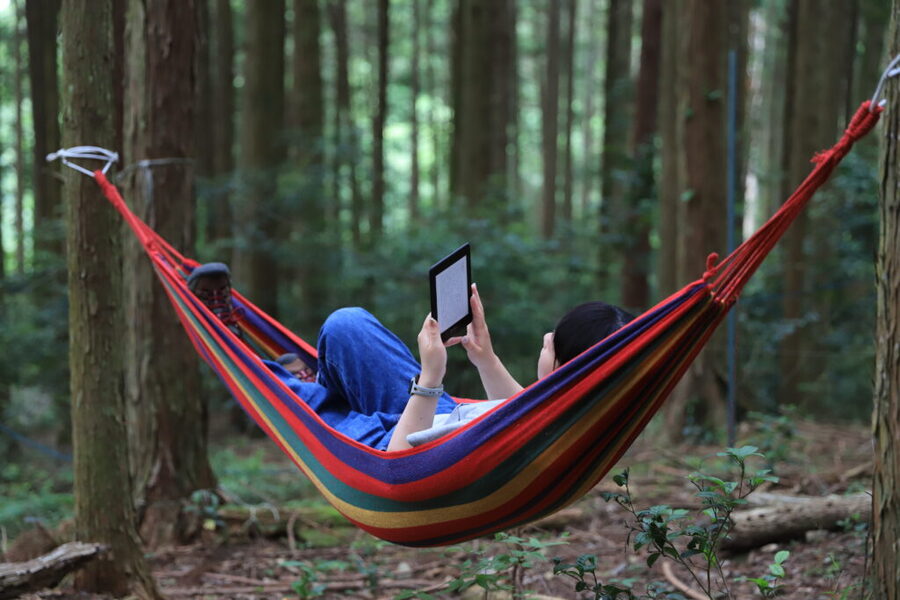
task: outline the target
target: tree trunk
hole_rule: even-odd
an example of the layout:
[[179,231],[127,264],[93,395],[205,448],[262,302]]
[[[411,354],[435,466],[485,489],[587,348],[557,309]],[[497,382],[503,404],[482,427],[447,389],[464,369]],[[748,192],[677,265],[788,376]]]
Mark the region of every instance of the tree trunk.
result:
[[14,102],[15,106],[14,137],[15,170],[16,178],[15,209],[16,251],[16,270],[19,275],[25,274],[25,250],[26,242],[24,220],[24,194],[25,182],[24,145],[23,141],[24,133],[22,108],[23,102],[23,93],[22,84],[25,78],[25,68],[21,57],[22,37],[22,10],[20,6],[20,0],[13,0],[14,18],[14,30],[11,38],[14,67]]
[[[829,56],[829,45],[835,42],[830,36],[821,34],[822,27],[832,30],[838,13],[836,5],[824,5],[812,0],[797,0],[788,70],[786,120],[786,177],[783,198],[806,177],[810,169],[809,160],[816,152],[831,145],[838,130],[838,117],[844,104],[833,92],[834,66],[822,61],[824,56]],[[808,273],[812,258],[805,245],[817,241],[811,236],[809,211],[802,211],[785,235],[783,317],[794,329],[783,339],[780,350],[780,384],[779,395],[781,403],[808,404],[813,399],[802,391],[802,384],[814,378],[812,354],[814,329],[805,323],[805,316],[813,307],[821,308],[811,290],[811,281]]]
[[[725,132],[726,46],[727,15],[724,3],[688,0],[683,4],[685,24],[685,52],[686,72],[676,92],[682,99],[684,111],[679,110],[683,131],[679,133],[676,151],[683,156],[685,167],[685,189],[681,192],[678,210],[678,231],[680,242],[678,249],[678,280],[685,282],[695,279],[705,268],[707,255],[712,251],[723,252],[725,244],[724,226],[726,222],[725,205],[721,200],[725,195]],[[711,429],[724,423],[724,373],[722,335],[714,336],[694,361],[674,392],[665,410],[666,434],[673,440],[680,439],[683,434],[688,404],[694,403],[697,423]]]
[[631,125],[632,84],[631,80],[632,28],[633,3],[629,0],[610,0],[604,88],[604,130],[601,163],[601,195],[598,230],[600,235],[610,245],[599,245],[601,255],[598,261],[597,284],[601,293],[610,294],[609,282],[612,275],[608,253],[611,247],[617,256],[624,252],[625,244],[623,239],[628,181],[631,173],[629,136]]
[[[66,169],[66,185],[70,352],[69,356],[73,431],[75,518],[76,538],[109,545],[112,553],[92,563],[75,577],[77,590],[122,595],[131,592],[141,598],[159,598],[143,556],[136,530],[130,479],[123,390],[125,349],[121,338],[126,326],[122,307],[120,218],[102,198],[95,183],[81,174]],[[113,79],[112,2],[69,0],[62,5],[61,20],[63,33],[62,72],[64,146],[69,147],[90,141],[111,148],[115,143]]]
[[[442,201],[441,172],[441,165],[446,156],[441,139],[436,113],[436,102],[432,100],[429,104],[428,117],[428,127],[431,134],[431,146],[432,162],[429,170],[432,192],[432,207],[440,208]],[[424,76],[427,93],[433,98],[441,98],[440,88],[434,63],[439,57],[436,49],[433,20],[434,4],[433,0],[426,0],[424,26],[426,64]]]
[[277,246],[284,236],[284,207],[279,205],[277,194],[277,174],[284,155],[283,133],[284,111],[284,41],[285,37],[284,0],[271,0],[266,2],[251,2],[246,5],[246,46],[241,133],[241,164],[243,197],[239,203],[241,240],[246,246],[236,260],[235,278],[248,291],[248,295],[265,312],[277,317],[280,274]]
[[594,146],[594,127],[593,123],[596,108],[595,101],[597,95],[596,66],[598,62],[595,58],[598,54],[600,45],[597,24],[597,15],[599,11],[596,5],[597,0],[587,0],[586,31],[588,37],[587,50],[585,57],[586,63],[583,67],[584,89],[582,124],[582,161],[581,174],[582,185],[580,205],[580,215],[583,219],[589,214],[595,190],[596,168],[592,166],[596,156],[596,150]]
[[420,134],[418,112],[417,106],[420,93],[420,54],[421,24],[421,0],[412,0],[412,48],[410,60],[410,124],[411,128],[410,139],[410,173],[410,188],[408,198],[408,211],[410,223],[414,226],[419,220],[419,183],[420,177],[419,154],[419,144]]
[[684,17],[683,0],[673,0],[663,4],[663,27],[661,44],[663,48],[661,63],[659,115],[661,146],[661,167],[659,193],[660,246],[658,256],[658,272],[659,292],[662,298],[678,290],[677,242],[679,237],[677,213],[684,184],[684,159],[679,147],[679,139],[682,135],[683,123],[683,109],[679,109],[680,98],[677,89],[682,85],[681,80],[685,67],[683,47],[686,34],[682,24]]
[[654,140],[656,134],[658,95],[660,68],[660,51],[662,20],[662,5],[660,0],[644,0],[642,13],[641,56],[637,86],[632,161],[634,171],[624,211],[625,215],[624,230],[626,248],[623,255],[622,284],[622,306],[637,313],[646,309],[649,305],[650,247],[650,216],[656,193],[653,164],[655,159]]
[[[151,548],[186,541],[193,532],[185,530],[182,512],[194,490],[214,487],[214,479],[207,457],[207,409],[201,397],[196,355],[138,242],[130,238],[126,244],[125,276],[127,328],[126,403],[131,431],[132,478],[142,537]],[[126,77],[125,152],[128,163],[157,159],[165,162],[131,171],[124,190],[138,215],[178,249],[193,255],[194,234],[193,165],[191,158],[194,147],[195,42],[197,34],[197,6],[194,0],[130,0],[126,22]]]
[[341,190],[343,186],[345,169],[350,191],[350,219],[351,239],[355,248],[359,248],[362,241],[362,231],[360,225],[364,218],[364,207],[357,175],[359,136],[351,113],[351,90],[349,76],[350,55],[346,5],[346,0],[335,0],[329,4],[329,20],[334,34],[335,52],[335,93],[336,99],[335,122],[335,144],[336,148],[333,180],[335,185],[332,196],[339,200],[342,196]]
[[550,0],[548,15],[546,46],[546,63],[545,78],[542,85],[541,150],[543,165],[543,177],[541,203],[541,233],[545,240],[554,236],[556,225],[556,194],[558,147],[559,66],[561,0]]
[[378,6],[377,10],[378,22],[377,28],[378,34],[378,61],[377,102],[376,111],[372,122],[373,142],[372,152],[373,156],[373,179],[370,210],[369,215],[369,243],[373,246],[377,245],[381,237],[383,228],[385,195],[385,172],[384,131],[387,115],[388,57],[389,47],[389,0],[378,0]]
[[[900,94],[895,84],[886,86],[888,101],[884,115],[885,133],[882,137],[879,250],[876,261],[876,282],[877,300],[873,432],[875,446],[873,498],[874,597],[886,600],[900,600],[900,549],[897,542],[900,537],[900,396],[900,267],[900,175],[897,170],[900,153]],[[892,4],[888,45],[891,57],[900,53],[900,2],[894,0]]]
[[224,240],[230,240],[233,236],[233,201],[225,181],[233,176],[234,166],[235,111],[234,64],[234,38],[232,10],[230,0],[215,0],[215,11],[211,19],[214,24],[211,28],[210,42],[215,48],[211,65],[213,70],[212,83],[212,123],[210,132],[212,140],[213,164],[213,171],[217,184],[217,193],[213,196],[207,220],[207,240],[222,245]]
[[576,29],[577,0],[567,0],[567,37],[565,54],[566,102],[566,111],[564,131],[564,178],[561,217],[566,224],[571,224],[573,216],[573,182],[572,147],[572,137],[574,114],[575,47]]
[[34,131],[33,168],[35,262],[39,269],[48,258],[62,256],[64,242],[61,227],[61,186],[55,170],[49,166],[45,159],[48,154],[58,149],[60,145],[59,114],[59,90],[57,76],[57,22],[60,0],[26,0],[25,7],[27,26],[32,114]]
[[325,110],[320,49],[321,19],[318,0],[294,0],[294,49],[293,78],[295,105],[293,118],[295,130],[294,156],[300,178],[298,216],[295,229],[300,241],[301,255],[308,258],[299,262],[299,277],[303,318],[299,319],[302,331],[315,331],[326,316],[329,274],[332,270],[331,255],[322,248],[337,238],[337,232],[333,225],[334,220],[326,218],[324,134]]
[[515,26],[510,14],[512,0],[458,0],[454,20],[455,33],[453,48],[452,82],[453,128],[450,180],[450,194],[464,198],[469,209],[491,212],[500,206],[506,191],[509,159],[507,146],[511,118],[513,70],[512,58],[515,54]]
[[[214,128],[213,113],[213,80],[211,39],[213,28],[209,6],[210,0],[194,0],[196,7],[196,19],[195,64],[194,70],[196,82],[194,93],[194,129],[205,134],[194,136],[194,145],[192,153],[194,157],[195,173],[199,178],[210,180],[214,174],[214,140],[210,134]],[[206,232],[210,231],[209,214],[206,214],[206,222],[200,226]],[[214,205],[207,212],[213,212]]]

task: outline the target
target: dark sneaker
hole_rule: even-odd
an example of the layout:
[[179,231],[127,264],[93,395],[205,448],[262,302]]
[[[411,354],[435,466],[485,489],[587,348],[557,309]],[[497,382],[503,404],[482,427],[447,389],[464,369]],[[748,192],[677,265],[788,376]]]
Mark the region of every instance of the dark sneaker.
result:
[[187,283],[189,289],[220,319],[227,325],[234,330],[237,324],[237,316],[231,295],[231,284],[229,267],[225,263],[217,262],[211,262],[200,266],[194,269],[188,278]]

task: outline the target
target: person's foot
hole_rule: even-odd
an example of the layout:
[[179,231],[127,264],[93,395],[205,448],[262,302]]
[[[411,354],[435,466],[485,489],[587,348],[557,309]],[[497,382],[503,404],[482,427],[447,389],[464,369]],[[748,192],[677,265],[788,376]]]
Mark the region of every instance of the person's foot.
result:
[[307,382],[315,382],[316,378],[314,371],[295,353],[287,353],[277,357],[276,362],[282,366],[293,375],[302,381]]
[[231,284],[229,267],[225,263],[217,262],[202,264],[193,270],[187,280],[188,288],[219,318],[230,327],[236,325],[237,320],[231,294]]

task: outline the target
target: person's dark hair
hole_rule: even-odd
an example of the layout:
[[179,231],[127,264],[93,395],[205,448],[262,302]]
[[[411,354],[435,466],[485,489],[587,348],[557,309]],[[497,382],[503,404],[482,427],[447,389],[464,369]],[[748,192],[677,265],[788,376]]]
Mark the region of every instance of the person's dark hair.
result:
[[286,353],[281,355],[276,358],[276,362],[280,365],[284,366],[300,359],[298,355],[294,353]]
[[559,365],[564,364],[614,332],[632,320],[634,316],[620,308],[600,301],[594,301],[577,306],[561,318],[554,331],[553,343],[557,361]]

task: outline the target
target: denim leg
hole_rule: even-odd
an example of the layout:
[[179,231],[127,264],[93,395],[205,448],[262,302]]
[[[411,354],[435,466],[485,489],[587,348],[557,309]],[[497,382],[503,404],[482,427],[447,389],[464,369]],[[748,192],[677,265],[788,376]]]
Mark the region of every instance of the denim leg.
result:
[[[409,397],[408,390],[410,379],[421,371],[421,367],[405,344],[368,312],[361,308],[342,308],[331,314],[322,326],[318,337],[319,368],[317,381],[331,391],[337,392],[348,402],[350,410],[377,418],[389,415],[399,415],[405,407]],[[446,392],[438,401],[437,414],[449,413],[457,405]]]

